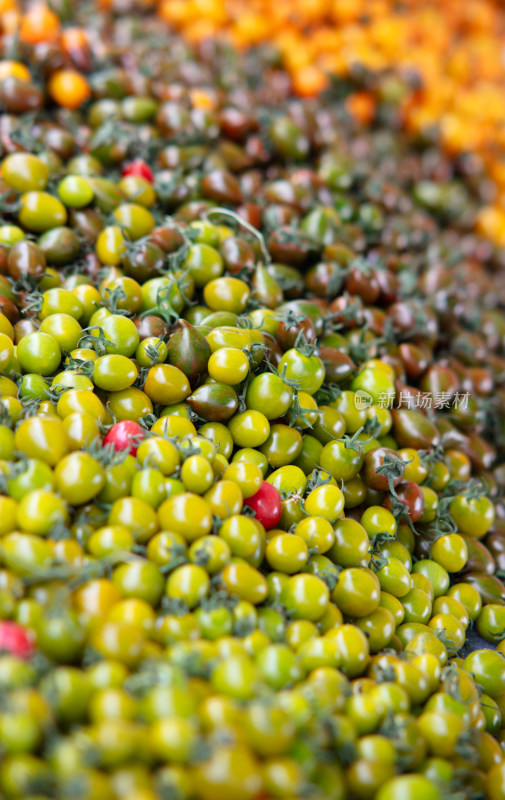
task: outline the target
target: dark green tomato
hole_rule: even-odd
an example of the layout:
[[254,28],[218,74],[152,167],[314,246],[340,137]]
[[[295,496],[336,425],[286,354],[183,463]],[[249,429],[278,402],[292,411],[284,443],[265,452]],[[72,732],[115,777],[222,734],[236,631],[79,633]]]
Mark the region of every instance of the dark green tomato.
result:
[[502,719],[502,715],[497,703],[497,702],[484,693],[481,697],[481,709],[484,715],[486,722],[486,730],[487,732],[496,736],[501,727]]
[[124,195],[114,182],[108,179],[99,177],[93,177],[90,181],[95,197],[95,201],[100,211],[106,214],[110,213],[124,201]]
[[[305,288],[303,276],[299,270],[294,267],[287,264],[279,263],[272,263],[267,268],[269,274],[273,276],[283,291],[284,295],[287,299],[297,298],[303,295]],[[264,213],[269,213],[267,209]]]
[[367,488],[359,474],[354,477],[342,483],[342,492],[344,496],[346,508],[354,508],[365,502],[367,498]]
[[299,454],[293,463],[297,466],[301,468],[304,473],[308,474],[318,467],[323,446],[320,441],[310,434],[307,434],[302,437],[302,447]]
[[275,424],[271,426],[269,436],[265,443],[260,446],[260,451],[266,456],[271,467],[274,469],[290,464],[298,457],[302,447],[302,437],[299,431],[286,425],[280,424]]
[[333,544],[327,554],[335,564],[344,567],[356,566],[361,563],[367,558],[370,545],[370,541],[367,533],[363,526],[354,519],[345,517],[340,519],[336,522],[334,527],[335,539]]
[[446,594],[449,587],[450,581],[449,575],[446,569],[438,563],[430,559],[423,559],[416,562],[412,568],[412,573],[424,575],[429,581],[433,589],[433,594],[434,598],[441,596]]
[[21,400],[44,400],[48,398],[48,384],[41,375],[34,373],[28,373],[23,376],[18,387],[19,396]]
[[246,404],[248,408],[260,411],[270,420],[276,419],[283,416],[290,409],[293,399],[293,393],[290,387],[278,376],[272,373],[263,373],[254,377],[248,385],[246,396]]
[[192,386],[197,385],[207,373],[207,363],[211,353],[211,348],[203,335],[186,320],[178,319],[177,329],[169,339],[167,347],[167,361],[178,368],[186,375]]
[[91,688],[85,673],[74,667],[61,667],[54,669],[44,676],[40,684],[40,690],[50,703],[57,720],[64,726],[85,720],[87,712]]
[[99,126],[90,141],[90,154],[106,167],[113,167],[126,159],[128,148],[127,143],[123,140],[108,138],[103,137],[106,132],[105,126]]
[[[0,787],[6,796],[16,796],[25,798],[29,800],[39,800],[39,795],[32,795],[33,786],[48,786],[52,781],[53,773],[47,764],[40,758],[28,753],[18,753],[12,752],[3,758],[0,774]],[[6,82],[13,79],[7,78],[1,84],[2,88]],[[8,731],[13,730],[9,724]]]
[[280,116],[274,118],[269,128],[269,137],[277,153],[283,158],[290,162],[295,161],[303,161],[308,157],[310,150],[310,144],[307,138],[303,134],[300,128],[290,119],[286,116]]
[[362,449],[358,446],[357,451],[353,446],[348,446],[348,440],[334,440],[325,445],[321,454],[320,461],[320,466],[334,477],[337,481],[342,480],[346,481],[356,476],[362,466],[364,457]]
[[44,655],[53,661],[60,663],[74,663],[81,655],[84,645],[85,637],[83,628],[79,621],[77,613],[70,609],[60,609],[55,613],[46,614],[37,632],[37,645]]
[[80,245],[79,240],[75,231],[67,227],[61,227],[57,228],[53,228],[42,235],[38,241],[38,246],[44,254],[49,264],[64,265],[69,263],[76,259],[80,250]]
[[335,439],[342,437],[345,432],[346,428],[344,419],[339,412],[329,406],[320,405],[317,419],[312,429],[314,435],[324,446]]
[[431,449],[439,443],[440,439],[440,435],[435,425],[428,420],[421,412],[409,409],[393,409],[392,413],[393,419],[393,436],[401,447],[411,447],[417,449]]
[[184,319],[194,326],[199,326],[204,324],[204,320],[209,316],[209,309],[204,306],[197,304],[184,311]]
[[[105,479],[105,483],[97,499],[102,503],[112,503],[122,497],[127,496],[130,492],[135,465],[134,457],[128,456],[126,460],[119,464],[113,464],[106,470]],[[133,468],[131,463],[129,459],[133,459]]]
[[238,407],[238,400],[237,395],[233,387],[219,383],[206,384],[196,389],[186,400],[192,410],[205,420],[216,422],[224,422],[230,419],[235,413]]
[[505,638],[505,606],[500,604],[489,604],[484,606],[476,622],[476,627],[479,634],[487,641],[493,643],[497,643]]
[[283,615],[278,611],[273,608],[267,607],[261,607],[258,611],[258,626],[259,630],[266,634],[272,642],[283,642],[285,638],[286,625],[286,621]]

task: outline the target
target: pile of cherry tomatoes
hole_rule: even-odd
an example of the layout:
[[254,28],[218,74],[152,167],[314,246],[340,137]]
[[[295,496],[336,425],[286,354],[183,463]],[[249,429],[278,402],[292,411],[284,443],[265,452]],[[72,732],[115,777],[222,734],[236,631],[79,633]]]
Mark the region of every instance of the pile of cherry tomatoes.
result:
[[346,98],[362,85],[359,73],[314,100],[297,100],[272,48],[261,46],[242,57],[213,40],[190,49],[148,12],[114,16],[83,5],[78,29],[59,21],[54,9],[37,7],[44,24],[4,33],[0,55],[0,645],[0,797],[10,800],[435,800],[505,799],[505,281],[503,253],[471,232],[488,187],[478,161],[468,154],[454,159],[403,134],[396,105],[379,97],[376,122],[368,128],[349,113]]

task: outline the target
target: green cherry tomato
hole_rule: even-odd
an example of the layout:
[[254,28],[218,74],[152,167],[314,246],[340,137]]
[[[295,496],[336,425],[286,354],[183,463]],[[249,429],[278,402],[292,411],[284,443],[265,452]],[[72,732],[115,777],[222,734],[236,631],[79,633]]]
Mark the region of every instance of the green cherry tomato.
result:
[[24,372],[36,373],[43,376],[47,376],[54,372],[60,364],[61,358],[61,351],[57,341],[54,337],[49,334],[38,331],[24,336],[19,343],[17,353],[20,365]]
[[61,180],[58,186],[58,195],[63,204],[69,208],[81,208],[88,205],[92,200],[94,196],[93,188],[88,180],[84,177],[80,175],[68,175]]
[[283,416],[291,406],[293,398],[293,393],[290,387],[278,376],[272,373],[263,373],[254,377],[250,382],[247,389],[246,398],[246,403],[248,408],[262,413],[266,416],[268,420],[276,419]]
[[57,465],[55,469],[55,478],[58,491],[63,498],[72,505],[82,505],[88,502],[98,495],[105,483],[105,470],[97,460],[87,453],[76,451],[65,456]]
[[9,155],[3,160],[1,171],[2,177],[6,184],[13,189],[19,192],[35,192],[45,189],[49,176],[49,170],[47,166],[41,159],[34,155],[26,152],[17,152]]
[[299,382],[299,388],[311,395],[313,395],[321,386],[324,380],[325,374],[324,366],[320,358],[314,355],[311,356],[305,355],[294,347],[283,354],[278,367],[280,373],[283,374],[285,369],[285,377],[290,380],[295,380]]
[[466,657],[463,663],[463,669],[468,673],[473,676],[476,683],[481,686],[488,695],[493,698],[505,691],[505,659],[503,655],[492,650],[476,650]]
[[289,615],[294,619],[306,619],[310,621],[316,621],[322,617],[327,607],[329,600],[329,590],[325,583],[319,578],[313,575],[305,574],[301,574],[290,577],[280,598],[287,609]]
[[59,226],[65,225],[67,218],[67,213],[65,207],[60,200],[47,192],[39,191],[29,191],[22,195],[20,202],[21,206],[18,216],[20,223],[25,227],[34,232],[43,232]]
[[108,391],[119,391],[129,388],[134,382],[138,376],[138,370],[129,358],[125,356],[117,354],[110,354],[98,358],[94,361],[92,377],[95,385],[100,389]]
[[212,280],[218,278],[222,275],[224,268],[222,258],[215,248],[206,243],[196,242],[190,249],[185,264],[197,287],[202,288]]
[[227,311],[239,314],[244,310],[250,294],[250,290],[246,282],[236,278],[230,277],[220,277],[210,280],[205,286],[203,292],[204,299],[208,307],[214,311]]
[[[269,464],[274,470],[290,464],[295,460],[301,451],[302,443],[302,436],[299,431],[284,424],[275,424],[270,427],[269,435],[264,443],[260,445],[260,450],[267,458]],[[245,414],[259,414],[262,412],[242,412]]]
[[378,608],[380,596],[380,588],[377,580],[373,574],[358,567],[352,567],[342,570],[338,576],[338,581],[332,593],[332,599],[344,615],[355,617],[367,616]]
[[449,511],[452,517],[456,523],[460,532],[468,536],[476,538],[480,538],[485,535],[493,523],[495,516],[493,502],[486,497],[468,499],[462,495],[458,495],[450,504]]

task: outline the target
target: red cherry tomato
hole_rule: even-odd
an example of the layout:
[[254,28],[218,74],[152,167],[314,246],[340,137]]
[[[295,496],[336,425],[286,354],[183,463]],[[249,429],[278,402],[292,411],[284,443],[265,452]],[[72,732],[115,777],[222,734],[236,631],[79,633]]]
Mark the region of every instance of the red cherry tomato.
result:
[[246,504],[255,512],[256,518],[264,527],[267,530],[274,528],[278,525],[282,512],[282,506],[280,493],[274,486],[267,482],[263,481],[258,491],[253,495],[247,499]]
[[0,623],[0,653],[6,653],[24,659],[29,659],[33,654],[33,646],[32,639],[28,631],[16,622],[5,620]]
[[152,183],[154,182],[154,175],[150,167],[141,159],[136,159],[136,160],[125,165],[122,171],[122,176],[124,177],[132,175],[137,177],[141,177]]
[[146,435],[145,429],[138,423],[132,420],[123,420],[114,424],[105,436],[103,440],[103,445],[112,444],[117,451],[121,450],[128,449],[130,454],[135,456],[139,445]]

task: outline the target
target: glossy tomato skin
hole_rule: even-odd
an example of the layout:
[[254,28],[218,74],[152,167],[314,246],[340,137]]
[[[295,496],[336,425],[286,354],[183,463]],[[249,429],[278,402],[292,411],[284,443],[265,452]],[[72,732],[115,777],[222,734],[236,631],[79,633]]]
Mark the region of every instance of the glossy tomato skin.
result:
[[253,495],[247,499],[247,506],[251,508],[255,513],[257,520],[264,526],[265,530],[269,530],[277,526],[281,518],[282,510],[281,496],[275,487],[266,481],[263,481],[258,491]]
[[154,183],[154,175],[150,167],[141,159],[137,159],[132,162],[126,164],[122,171],[123,177],[130,176],[142,177],[143,178],[151,183]]
[[132,420],[123,420],[114,424],[103,439],[103,445],[112,444],[117,451],[128,449],[130,454],[135,456],[140,442],[145,438],[146,432],[144,428],[138,423]]
[[29,659],[33,654],[33,646],[32,639],[28,631],[22,626],[15,622],[9,620],[5,620],[0,623],[0,652],[7,653],[13,656],[24,659]]

